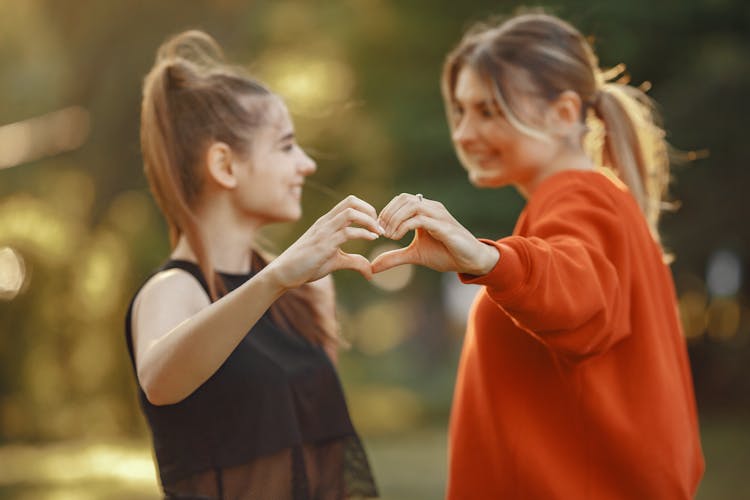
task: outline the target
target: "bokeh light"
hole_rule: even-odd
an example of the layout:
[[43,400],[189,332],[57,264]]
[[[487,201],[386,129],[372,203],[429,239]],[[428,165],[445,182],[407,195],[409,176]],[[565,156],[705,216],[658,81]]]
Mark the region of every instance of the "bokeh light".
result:
[[0,247],[0,300],[10,300],[16,297],[23,287],[26,279],[26,274],[24,261],[20,253],[11,248],[12,247]]
[[350,318],[350,324],[345,325],[345,331],[349,332],[353,346],[361,352],[371,356],[375,356],[385,353],[399,345],[407,336],[407,313],[402,302],[392,301],[378,301],[369,304]]
[[714,252],[711,256],[707,265],[706,282],[709,292],[715,296],[734,296],[738,291],[742,281],[742,264],[738,255],[732,251],[722,249]]
[[465,284],[460,281],[456,273],[444,273],[441,278],[443,301],[448,316],[452,323],[458,327],[463,327],[467,321],[470,308],[477,294],[483,288],[479,285],[469,284]]
[[79,148],[85,141],[89,133],[89,111],[79,106],[73,106],[30,119],[6,125],[0,127],[0,169],[11,167],[47,156]]
[[348,397],[352,410],[352,417],[356,422],[361,431],[369,434],[390,433],[402,431],[412,428],[422,418],[424,409],[419,396],[407,388],[395,386],[373,385],[360,387],[355,391],[348,391]]
[[355,83],[354,75],[348,64],[336,58],[305,54],[298,51],[278,51],[269,52],[262,57],[259,64],[265,79],[271,87],[286,100],[289,107],[297,114],[308,117],[320,117],[331,113],[337,104],[346,103],[351,97]]
[[43,258],[46,262],[55,263],[64,262],[75,248],[82,229],[79,224],[66,218],[58,211],[46,202],[28,194],[21,193],[0,200],[0,240],[12,243],[26,253],[31,252]]
[[[393,292],[403,289],[410,283],[414,272],[413,265],[409,264],[405,264],[374,274],[371,281],[374,285],[383,290]],[[399,249],[400,247],[394,243],[387,242],[376,246],[370,253],[368,258],[372,262],[376,257],[382,253]]]
[[717,297],[710,302],[707,312],[707,331],[710,336],[718,340],[728,340],[733,338],[738,332],[740,326],[741,312],[740,304],[735,298]]

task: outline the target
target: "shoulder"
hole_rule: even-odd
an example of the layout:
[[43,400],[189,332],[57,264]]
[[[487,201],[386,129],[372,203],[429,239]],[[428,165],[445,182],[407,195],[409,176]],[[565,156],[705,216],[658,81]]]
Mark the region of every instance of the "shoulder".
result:
[[618,213],[624,203],[628,204],[628,199],[632,197],[624,184],[612,174],[608,174],[601,171],[567,171],[556,174],[545,180],[530,197],[527,210],[532,217],[551,212],[560,212],[569,210],[582,211],[603,211],[613,213]]
[[172,268],[158,272],[148,279],[134,297],[133,306],[133,314],[142,318],[145,315],[149,316],[156,313],[160,314],[166,311],[173,311],[178,315],[191,315],[210,304],[210,300],[203,287],[197,279],[189,273],[181,269]]
[[624,242],[630,227],[643,218],[637,205],[624,187],[601,173],[594,171],[567,171],[556,174],[545,180],[532,194],[526,207],[523,226],[519,230],[519,235],[545,238],[560,237],[573,237],[603,247],[617,246]]

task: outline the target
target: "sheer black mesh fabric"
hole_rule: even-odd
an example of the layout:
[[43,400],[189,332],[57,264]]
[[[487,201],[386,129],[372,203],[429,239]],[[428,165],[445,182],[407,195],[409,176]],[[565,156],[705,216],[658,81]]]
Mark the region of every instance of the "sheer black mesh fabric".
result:
[[167,500],[331,500],[376,498],[377,493],[364,450],[356,435],[320,443],[287,449],[275,454],[257,459],[248,464],[211,470],[163,486]]

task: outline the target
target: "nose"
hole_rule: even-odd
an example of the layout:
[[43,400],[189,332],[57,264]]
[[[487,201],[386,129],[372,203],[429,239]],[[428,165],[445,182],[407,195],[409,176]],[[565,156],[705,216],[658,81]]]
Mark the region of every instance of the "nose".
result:
[[301,155],[300,160],[298,164],[298,168],[301,174],[305,176],[308,176],[312,174],[317,170],[317,166],[315,161],[308,155],[304,151],[300,149]]
[[473,122],[470,117],[470,115],[464,115],[456,125],[452,133],[452,139],[457,145],[466,146],[476,139],[476,131]]

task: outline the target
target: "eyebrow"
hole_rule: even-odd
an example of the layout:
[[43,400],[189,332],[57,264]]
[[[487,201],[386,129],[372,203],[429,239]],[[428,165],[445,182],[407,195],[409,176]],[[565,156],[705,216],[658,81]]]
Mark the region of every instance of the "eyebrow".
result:
[[281,143],[290,140],[294,140],[295,136],[295,134],[292,130],[291,132],[288,132],[278,139],[278,142]]
[[468,106],[476,108],[480,108],[484,107],[492,109],[498,106],[494,100],[490,99],[473,100],[468,102],[463,101],[460,99],[454,97],[453,102],[453,106]]

